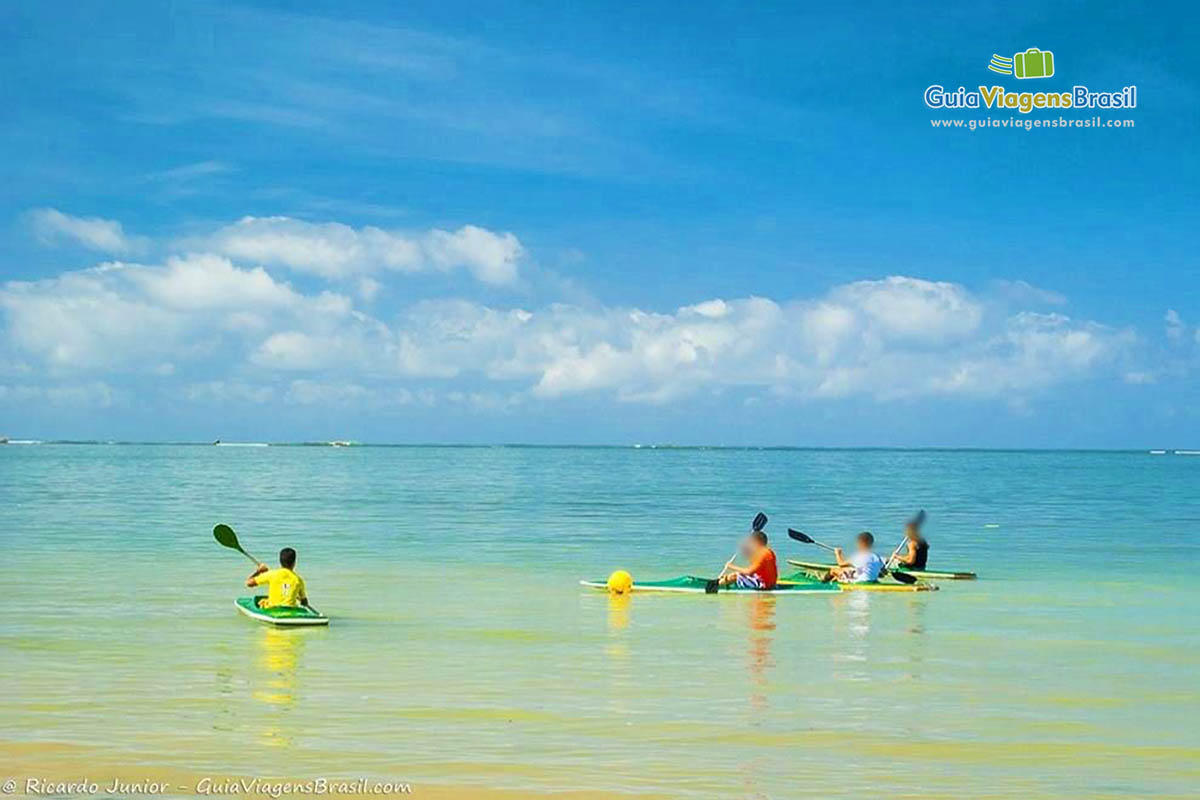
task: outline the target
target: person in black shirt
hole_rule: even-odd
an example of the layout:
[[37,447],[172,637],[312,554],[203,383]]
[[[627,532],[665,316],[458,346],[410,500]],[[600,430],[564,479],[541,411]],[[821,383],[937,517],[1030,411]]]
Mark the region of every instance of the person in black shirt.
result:
[[924,570],[927,564],[929,547],[920,530],[920,523],[914,519],[905,525],[905,541],[894,560],[896,566],[911,570]]

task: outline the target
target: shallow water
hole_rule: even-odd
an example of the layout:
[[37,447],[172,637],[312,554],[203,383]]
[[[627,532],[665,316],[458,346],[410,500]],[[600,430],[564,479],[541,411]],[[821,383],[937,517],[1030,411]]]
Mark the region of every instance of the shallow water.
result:
[[[1200,457],[1129,453],[517,448],[363,448],[44,445],[0,448],[0,670],[0,739],[100,745],[132,763],[239,774],[368,776],[542,790],[582,789],[702,797],[851,796],[871,791],[939,797],[1192,797],[1200,774],[1196,571],[1200,557]],[[785,538],[788,524],[840,544],[864,527],[876,532],[885,551],[899,541],[901,521],[921,506],[928,510],[932,567],[976,569],[978,582],[943,582],[935,593],[780,597],[643,595],[616,599],[576,584],[622,567],[645,579],[716,571],[757,509],[765,510],[781,558],[819,555]],[[219,520],[234,525],[248,551],[269,560],[284,544],[296,547],[314,604],[335,620],[329,629],[275,632],[237,616],[231,604],[251,563],[210,538]]]

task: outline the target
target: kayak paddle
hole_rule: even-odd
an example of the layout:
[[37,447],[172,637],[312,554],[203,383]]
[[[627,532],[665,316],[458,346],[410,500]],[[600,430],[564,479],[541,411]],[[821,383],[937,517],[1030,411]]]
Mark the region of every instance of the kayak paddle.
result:
[[788,533],[791,538],[802,543],[813,544],[823,548],[832,552],[836,549],[832,546],[816,541],[803,532],[789,528]]
[[900,542],[889,557],[885,562],[884,571],[889,573],[892,565],[905,542],[908,539],[906,538]]
[[[727,561],[719,574],[717,579],[709,581],[706,585],[706,593],[716,593],[719,588],[719,581],[726,573],[730,565],[737,557],[740,547]],[[763,512],[758,512],[752,521],[750,531],[760,531],[764,529],[769,519]]]
[[[242,548],[233,529],[229,526],[225,524],[217,524],[213,530],[213,535],[217,542],[224,546],[237,551],[241,553],[251,560],[257,565],[262,563],[247,552]],[[321,613],[308,603],[306,598],[303,605],[318,614]]]
[[225,524],[217,524],[213,530],[213,535],[217,542],[226,547],[238,551],[257,564],[262,563],[244,550],[241,546],[233,529],[229,526]]
[[[791,538],[795,540],[803,543],[816,545],[830,551],[835,551],[836,548],[813,539],[803,532],[789,528],[788,533]],[[889,572],[890,575],[900,583],[909,584],[913,584],[917,582],[917,578],[907,574],[895,572]]]

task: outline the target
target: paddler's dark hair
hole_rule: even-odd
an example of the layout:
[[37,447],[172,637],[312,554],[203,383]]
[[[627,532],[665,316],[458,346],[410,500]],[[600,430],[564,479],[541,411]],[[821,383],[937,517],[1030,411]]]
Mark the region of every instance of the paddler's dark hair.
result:
[[295,566],[296,558],[296,551],[292,548],[286,547],[280,550],[279,558],[281,566],[289,569]]
[[869,547],[874,544],[874,535],[867,531],[864,531],[858,534],[857,539],[859,542],[864,544]]
[[768,538],[766,533],[761,530],[756,530],[752,532],[753,538],[761,544],[765,546],[768,542]]

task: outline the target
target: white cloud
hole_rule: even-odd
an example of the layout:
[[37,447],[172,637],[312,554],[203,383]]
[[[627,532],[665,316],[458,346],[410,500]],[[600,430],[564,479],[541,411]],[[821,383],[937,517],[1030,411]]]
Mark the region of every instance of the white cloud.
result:
[[992,396],[1031,391],[1085,377],[1120,357],[1132,344],[1132,334],[1092,323],[1074,321],[1062,315],[1016,313],[995,330],[982,328],[982,305],[960,288],[907,278],[840,286],[819,300],[780,304],[762,298],[722,301],[720,317],[703,317],[695,306],[682,308],[674,315],[582,311],[560,307],[527,321],[519,346],[526,347],[524,358],[516,361],[535,382],[534,392],[548,397],[606,390],[627,401],[661,402],[698,391],[759,388],[802,397],[838,397],[864,395],[882,399],[928,395]]
[[1167,338],[1173,342],[1180,342],[1184,337],[1186,328],[1181,317],[1175,309],[1168,309],[1164,317],[1166,333]]
[[145,246],[145,239],[126,235],[120,222],[96,217],[79,217],[67,214],[53,208],[39,208],[31,211],[28,216],[33,232],[42,243],[52,245],[67,241],[73,242],[89,249],[117,255],[141,252]]
[[1067,299],[1060,293],[1035,286],[1023,280],[997,280],[992,283],[994,293],[1014,303],[1055,306],[1063,306],[1067,304]]
[[256,365],[278,370],[297,371],[313,371],[331,369],[351,363],[362,363],[367,354],[363,351],[355,337],[346,334],[318,335],[296,330],[291,330],[272,334],[251,353],[251,362]]
[[901,276],[893,276],[880,280],[855,282],[838,288],[830,293],[830,301],[856,313],[862,321],[862,332],[869,337],[876,337],[886,342],[926,343],[932,345],[941,345],[970,336],[978,327],[982,318],[982,306],[968,294],[964,287],[946,282],[934,282]]
[[1060,314],[1021,312],[1007,319],[1002,331],[988,338],[941,369],[927,374],[937,391],[988,396],[1027,392],[1088,377],[1098,368],[1107,364],[1115,366],[1115,361],[1134,344],[1135,338],[1131,331],[1114,329],[1092,322],[1078,322]]
[[369,226],[357,229],[340,223],[313,223],[286,217],[246,217],[193,244],[217,251],[234,259],[269,266],[279,266],[336,280],[388,271],[408,273],[465,269],[482,282],[493,285],[511,284],[516,280],[524,249],[513,233],[497,233],[472,225],[465,225],[455,231],[434,229],[423,233],[395,232]]
[[220,256],[200,255],[169,259],[163,267],[115,262],[41,281],[6,283],[0,290],[0,307],[7,316],[6,344],[41,360],[52,370],[88,370],[120,368],[161,372],[164,360],[174,363],[196,359],[219,349],[223,333],[236,343],[299,319],[316,331],[332,317],[350,316],[350,301],[332,293],[304,296],[272,278],[262,268],[241,269]]
[[[1128,362],[1136,340],[1131,332],[1058,314],[1007,309],[1011,299],[974,294],[961,285],[900,276],[840,285],[819,296],[785,301],[760,297],[708,299],[666,313],[633,308],[554,304],[538,308],[497,308],[461,300],[419,301],[387,321],[357,309],[351,297],[329,292],[305,293],[276,278],[264,266],[242,267],[224,255],[198,254],[169,258],[159,266],[115,262],[37,282],[10,282],[0,287],[0,308],[7,318],[0,353],[6,363],[29,365],[27,374],[134,370],[159,381],[177,381],[193,399],[229,397],[245,402],[343,406],[411,404],[432,386],[439,386],[438,400],[476,408],[502,408],[524,394],[551,401],[569,395],[597,394],[635,403],[663,403],[690,395],[726,392],[800,399],[863,396],[884,400],[932,395],[1016,399],[1047,388],[1106,374],[1116,378],[1146,371]],[[363,244],[377,233],[289,222],[240,256],[264,263],[288,257],[296,263],[309,252],[292,233],[378,252],[379,244]],[[440,241],[446,252],[427,258],[464,259],[462,248],[498,262],[506,251],[472,233],[454,243]],[[250,373],[276,388],[250,386],[237,376]]]
[[268,339],[252,356],[259,368],[295,371],[339,369],[405,378],[470,378],[512,383],[545,398],[604,392],[624,401],[658,403],[702,391],[762,390],[799,397],[841,397],[862,395],[884,399],[930,395],[1006,396],[1081,379],[1115,366],[1135,343],[1131,333],[1061,315],[1020,312],[985,325],[984,302],[961,287],[906,277],[839,286],[822,298],[781,304],[765,298],[708,301],[665,314],[632,309],[552,306],[539,310],[499,309],[461,301],[424,302],[412,307],[390,326],[363,318],[319,339],[294,330]]
[[190,181],[195,179],[228,173],[235,170],[232,166],[224,162],[216,160],[207,160],[180,165],[176,167],[146,175],[147,180],[175,183]]
[[378,281],[370,277],[361,277],[357,283],[357,292],[359,297],[365,302],[370,302],[374,301],[382,289],[382,284]]
[[186,311],[199,310],[214,310],[249,307],[267,310],[291,306],[301,302],[302,298],[285,284],[277,282],[262,268],[242,269],[234,266],[228,259],[216,255],[199,254],[185,257],[170,257],[162,269],[116,264],[112,268],[123,270],[124,277],[136,284],[149,302],[168,308]]
[[179,340],[180,329],[178,316],[162,306],[147,303],[143,297],[112,279],[115,270],[97,270],[66,274],[56,279],[29,283],[11,282],[0,293],[0,303],[9,317],[7,332],[10,343],[29,355],[41,359],[51,368],[99,368],[162,354]]
[[511,283],[517,278],[517,263],[524,251],[516,236],[511,233],[497,234],[474,225],[466,225],[453,232],[434,229],[423,238],[423,249],[430,261],[444,271],[460,267],[468,268],[480,281],[496,285]]

